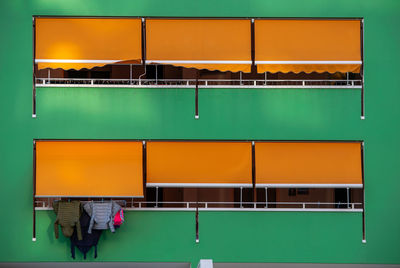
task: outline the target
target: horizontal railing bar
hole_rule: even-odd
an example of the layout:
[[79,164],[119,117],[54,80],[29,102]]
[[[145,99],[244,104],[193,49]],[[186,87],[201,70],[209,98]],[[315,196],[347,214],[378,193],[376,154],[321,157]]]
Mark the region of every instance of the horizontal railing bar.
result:
[[[109,201],[129,203],[136,204],[156,204],[154,203],[163,204],[182,204],[197,205],[210,205],[208,204],[220,205],[224,204],[229,205],[236,205],[234,204],[241,205],[239,204],[246,205],[264,205],[268,204],[273,205],[348,205],[346,204],[353,205],[362,205],[362,203],[354,202],[348,202],[350,203],[344,202],[340,203],[336,202],[224,202],[216,201],[204,202],[182,201],[132,201],[134,202],[123,200],[103,200],[105,201]],[[81,203],[94,202],[102,202],[97,200],[85,200]],[[42,203],[46,203],[46,201],[39,200],[35,200],[35,203],[39,204]],[[53,200],[56,201],[61,201],[59,200]]]
[[[210,211],[208,212],[217,211],[215,212],[222,211],[249,212],[324,212],[355,213],[355,212],[359,213],[363,212],[363,208],[354,208],[356,209],[348,208],[304,208],[306,209],[300,208],[198,208],[199,211]],[[185,211],[195,211],[198,209],[194,207],[190,208],[177,208],[169,207],[165,208],[155,207],[129,207],[123,209],[126,211]],[[40,211],[47,211],[52,210],[52,208],[42,207],[36,207],[35,210]]]
[[[197,83],[199,88],[283,88],[354,88],[352,89],[362,88],[362,80],[355,79],[351,80],[334,80],[308,79],[304,80],[294,79],[285,79],[281,80],[277,79],[266,80],[252,79],[199,79]],[[49,78],[36,78],[36,87],[43,87],[113,87],[143,88],[147,87],[182,88],[193,88],[196,84],[196,79],[111,79],[71,78]]]
[[[361,79],[345,80],[336,80],[330,79],[326,80],[316,79],[270,79],[266,80],[262,79],[241,79],[243,80],[235,79],[198,79],[199,82],[205,81],[226,82],[255,82],[253,81],[262,82],[300,82],[304,81],[309,82],[341,82],[348,83],[354,81],[359,82],[363,81]],[[36,80],[57,81],[124,81],[128,82],[131,81],[156,81],[160,82],[165,81],[176,81],[180,82],[189,81],[195,82],[197,79],[106,79],[100,78],[102,79],[80,78],[36,78]]]

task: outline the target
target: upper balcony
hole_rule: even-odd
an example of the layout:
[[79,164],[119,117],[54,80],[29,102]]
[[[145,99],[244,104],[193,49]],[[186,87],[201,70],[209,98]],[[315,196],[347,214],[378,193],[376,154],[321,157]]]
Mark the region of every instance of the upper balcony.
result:
[[[355,18],[343,19],[320,19],[220,18],[216,19],[204,18],[61,18],[39,17],[34,19],[34,43],[35,83],[37,87],[124,87],[141,88],[145,87],[178,88],[308,88],[361,89],[361,115],[364,116],[363,95],[363,21]],[[34,91],[34,116],[36,111]]]

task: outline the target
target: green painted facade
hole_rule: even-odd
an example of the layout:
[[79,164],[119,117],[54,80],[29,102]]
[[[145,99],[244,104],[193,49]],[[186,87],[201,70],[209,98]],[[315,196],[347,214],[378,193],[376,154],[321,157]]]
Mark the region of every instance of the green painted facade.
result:
[[[159,0],[140,1],[120,0],[53,1],[47,0],[0,0],[1,41],[0,46],[0,115],[0,204],[0,261],[70,261],[69,242],[64,238],[55,241],[53,231],[54,212],[37,212],[37,241],[32,243],[32,142],[34,138],[103,139],[277,139],[300,140],[365,140],[366,230],[367,244],[362,243],[362,218],[360,213],[296,212],[200,212],[200,244],[195,244],[195,216],[193,212],[126,212],[126,224],[115,234],[107,233],[100,240],[98,261],[191,261],[195,266],[200,258],[212,258],[216,262],[308,262],[331,263],[400,263],[400,205],[398,194],[400,183],[399,157],[400,111],[399,101],[400,23],[400,1],[344,0],[329,1],[315,0],[186,1],[180,0],[163,1]],[[120,16],[313,17],[363,17],[365,21],[365,64],[366,120],[360,120],[360,89],[302,89],[201,89],[199,95],[200,120],[194,120],[194,89],[66,88],[39,88],[37,94],[37,119],[32,119],[32,15]],[[79,253],[77,260],[82,260]]]

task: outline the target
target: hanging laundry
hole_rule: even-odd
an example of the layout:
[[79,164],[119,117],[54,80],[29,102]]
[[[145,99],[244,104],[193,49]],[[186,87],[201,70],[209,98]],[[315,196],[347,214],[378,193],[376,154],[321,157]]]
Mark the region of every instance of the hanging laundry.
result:
[[59,202],[54,202],[53,207],[55,212],[57,216],[54,225],[55,236],[58,240],[59,234],[59,230],[58,225],[60,225],[62,232],[65,237],[72,237],[74,230],[75,225],[76,227],[76,231],[78,240],[82,240],[81,226],[79,219],[81,215],[82,211],[81,203],[78,201],[66,202],[68,201],[57,201]]
[[77,232],[74,232],[70,239],[71,245],[71,255],[74,260],[75,258],[75,247],[77,247],[84,255],[84,259],[86,259],[87,252],[93,247],[94,247],[94,258],[97,258],[97,245],[102,232],[102,230],[94,230],[93,229],[91,233],[88,233],[91,218],[90,217],[84,210],[80,218],[80,222],[82,233],[82,240],[78,240]]
[[113,220],[115,215],[121,208],[117,203],[113,201],[99,202],[94,202],[92,201],[85,204],[84,208],[91,218],[90,223],[88,230],[88,234],[92,232],[92,229],[101,230],[105,230],[109,228],[112,232],[116,232],[113,224]]
[[122,224],[124,221],[124,216],[123,211],[121,208],[115,215],[114,217],[113,224],[115,228],[119,228]]

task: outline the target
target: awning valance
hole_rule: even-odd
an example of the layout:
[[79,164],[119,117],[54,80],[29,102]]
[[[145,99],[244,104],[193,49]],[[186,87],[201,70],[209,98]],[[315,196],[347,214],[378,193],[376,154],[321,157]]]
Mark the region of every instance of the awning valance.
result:
[[176,187],[252,187],[252,180],[251,143],[245,142],[161,142],[156,141],[147,143],[147,186]]
[[142,58],[141,43],[141,19],[113,18],[36,18],[36,53],[35,58],[39,69],[48,68],[76,69],[87,68],[125,62],[128,63],[140,63]]
[[251,72],[251,24],[250,20],[216,19],[146,19],[146,61],[149,63],[168,64],[192,68],[235,72],[240,71],[247,72]]
[[143,197],[143,187],[142,142],[92,141],[36,141],[36,197],[43,197],[57,196],[80,197]]
[[269,72],[296,72],[294,73],[304,72],[308,73],[313,72],[328,72],[332,73],[337,72],[360,72],[361,60],[361,24],[360,20],[334,20],[328,19],[324,20],[304,19],[255,19],[255,61],[258,73]]
[[256,187],[326,187],[330,188],[341,187],[362,187],[361,143],[357,142],[255,142]]

